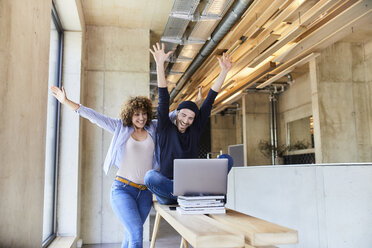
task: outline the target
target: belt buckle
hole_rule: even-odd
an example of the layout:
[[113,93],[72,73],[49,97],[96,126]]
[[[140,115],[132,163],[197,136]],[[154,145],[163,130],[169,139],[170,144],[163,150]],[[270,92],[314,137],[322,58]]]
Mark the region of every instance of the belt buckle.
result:
[[146,190],[147,189],[146,185],[140,185],[142,184],[138,185],[138,188],[141,190]]

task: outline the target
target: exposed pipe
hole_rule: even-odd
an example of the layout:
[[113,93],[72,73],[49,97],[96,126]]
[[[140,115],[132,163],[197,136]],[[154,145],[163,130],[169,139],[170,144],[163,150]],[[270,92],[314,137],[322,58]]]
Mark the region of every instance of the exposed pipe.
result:
[[294,82],[294,80],[291,74],[289,73],[286,75],[288,79],[287,83],[290,85],[292,85]]
[[186,71],[182,76],[178,82],[176,86],[172,91],[170,95],[171,102],[176,96],[180,92],[184,85],[188,80],[195,72],[204,61],[212,52],[225,35],[226,35],[236,22],[243,14],[246,11],[253,1],[254,0],[239,0],[233,5],[229,13],[227,13],[224,19],[220,23],[214,31],[210,39],[203,47],[193,61]]
[[274,92],[272,92],[269,97],[270,103],[270,142],[272,149],[271,155],[272,165],[275,165],[275,159],[277,156],[278,155],[277,152],[278,145],[277,140],[277,133],[276,108],[276,102],[277,100],[275,95]]

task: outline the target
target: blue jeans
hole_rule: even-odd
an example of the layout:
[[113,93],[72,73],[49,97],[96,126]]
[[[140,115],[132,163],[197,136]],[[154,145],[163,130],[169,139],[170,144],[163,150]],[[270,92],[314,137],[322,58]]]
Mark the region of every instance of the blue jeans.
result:
[[144,180],[145,184],[151,192],[155,195],[157,199],[160,204],[168,205],[177,204],[177,197],[173,195],[173,180],[170,179],[161,174],[159,171],[155,170],[151,170],[146,173]]
[[[144,180],[145,184],[148,188],[156,197],[159,203],[165,205],[170,205],[177,204],[177,197],[173,195],[173,180],[170,179],[161,174],[159,171],[155,170],[151,170],[146,173]],[[228,163],[228,174],[232,167],[232,163]]]
[[140,190],[136,188],[116,180],[112,184],[110,201],[113,210],[125,228],[124,237],[122,244],[122,248],[143,248],[143,225],[150,211],[152,203],[152,193],[148,190]]

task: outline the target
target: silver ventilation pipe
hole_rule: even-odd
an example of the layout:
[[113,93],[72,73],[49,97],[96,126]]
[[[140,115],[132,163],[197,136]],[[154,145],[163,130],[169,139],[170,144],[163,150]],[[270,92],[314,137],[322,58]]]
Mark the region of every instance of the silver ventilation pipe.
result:
[[241,17],[251,4],[254,0],[239,0],[233,5],[229,13],[227,13],[225,17],[216,28],[213,33],[211,38],[203,47],[178,82],[176,87],[172,91],[170,95],[171,102],[176,96],[180,92],[184,85],[188,80],[195,72],[204,61],[212,52],[214,49],[222,39],[229,31],[240,17]]
[[275,159],[278,156],[277,151],[278,147],[277,136],[277,127],[276,114],[277,116],[276,109],[276,104],[277,98],[276,100],[276,96],[273,91],[269,96],[270,102],[270,143],[272,148],[271,153],[272,166],[276,164]]

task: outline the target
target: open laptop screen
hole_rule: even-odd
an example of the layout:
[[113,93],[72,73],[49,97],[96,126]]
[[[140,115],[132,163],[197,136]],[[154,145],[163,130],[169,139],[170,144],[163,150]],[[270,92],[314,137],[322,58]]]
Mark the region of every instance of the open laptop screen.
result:
[[208,195],[210,194],[215,195],[225,195],[227,192],[227,181],[228,159],[174,159],[174,186],[173,191],[175,196],[186,195],[201,195],[199,194]]

